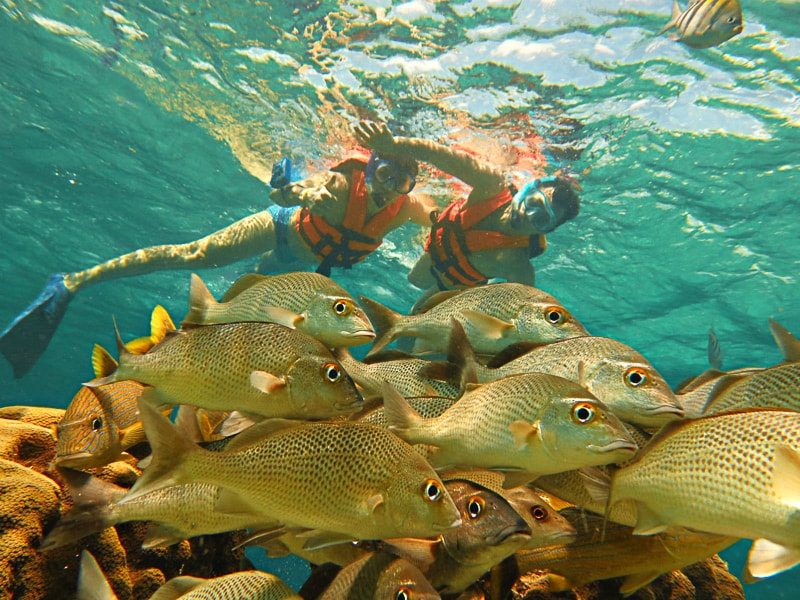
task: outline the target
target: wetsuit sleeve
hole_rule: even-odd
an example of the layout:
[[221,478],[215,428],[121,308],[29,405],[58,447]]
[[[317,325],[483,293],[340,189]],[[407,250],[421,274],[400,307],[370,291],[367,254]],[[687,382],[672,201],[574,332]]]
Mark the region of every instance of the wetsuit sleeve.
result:
[[471,201],[479,202],[492,197],[507,187],[504,173],[486,162],[478,159],[463,151],[450,148],[432,141],[416,138],[396,137],[395,142],[396,151],[406,154],[416,159],[433,165],[442,171],[458,178],[473,188],[470,198]]
[[273,249],[275,245],[275,234],[271,216],[266,210],[244,218],[216,232],[195,241],[186,243],[151,246],[118,257],[85,270],[67,275],[66,284],[72,291],[85,285],[113,279],[149,273],[160,270],[177,269],[194,269],[202,267],[217,267],[260,254]]

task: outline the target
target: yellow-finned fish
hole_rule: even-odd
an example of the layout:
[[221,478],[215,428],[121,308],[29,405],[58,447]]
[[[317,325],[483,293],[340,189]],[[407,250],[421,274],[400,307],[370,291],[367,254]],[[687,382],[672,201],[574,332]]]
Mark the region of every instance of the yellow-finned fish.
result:
[[449,350],[449,359],[461,363],[462,368],[474,373],[478,382],[489,382],[511,375],[536,372],[547,373],[574,381],[588,390],[624,421],[646,427],[658,427],[683,416],[683,411],[666,381],[642,355],[629,346],[610,338],[590,336],[575,337],[532,348],[508,361],[502,352],[485,367],[475,360],[474,354],[458,323],[454,323]]
[[658,533],[673,525],[728,536],[755,539],[748,557],[749,575],[757,578],[766,577],[787,569],[800,561],[800,413],[775,410],[749,410],[668,424],[643,448],[635,459],[614,473],[611,480],[609,505],[628,500],[635,502],[637,513],[636,534]]
[[335,354],[347,372],[361,389],[364,396],[368,398],[381,396],[383,382],[390,382],[403,397],[435,396],[457,398],[460,394],[457,367],[447,362],[432,362],[408,356],[402,357],[398,354],[386,353],[387,360],[376,360],[382,357],[376,354],[367,362],[357,361],[347,350],[339,349]]
[[131,379],[153,387],[151,397],[158,404],[189,404],[210,410],[239,411],[252,415],[309,419],[329,417],[358,410],[364,403],[353,382],[327,348],[319,341],[303,333],[272,323],[247,322],[204,326],[174,333],[142,356],[126,352],[118,336],[121,364],[110,376],[88,382],[92,387],[117,381]]
[[343,568],[321,595],[318,596],[318,600],[437,600],[441,598],[418,568],[405,559],[381,552],[368,555]]
[[313,272],[293,272],[277,275],[248,274],[238,278],[219,304],[198,275],[192,273],[190,288],[190,308],[181,325],[201,325],[250,321],[272,322],[297,329],[321,341],[328,347],[345,347],[367,343],[376,336],[368,317],[348,293],[328,277]]
[[[150,336],[141,337],[130,341],[125,344],[126,350],[134,354],[143,354],[162,341],[169,332],[177,330],[174,323],[165,308],[160,305],[156,305],[151,314],[151,332]],[[94,370],[97,372],[97,365]]]
[[638,448],[620,420],[586,390],[574,382],[552,375],[537,373],[513,376],[485,384],[465,393],[453,406],[436,418],[424,419],[415,413],[408,403],[387,384],[384,388],[384,405],[389,428],[410,443],[434,445],[437,449],[427,458],[435,467],[470,466],[504,470],[521,470],[529,474],[532,481],[536,476],[589,466],[620,462],[630,458]]
[[577,539],[566,545],[562,544],[533,549],[523,549],[517,552],[514,559],[520,574],[535,570],[548,570],[551,592],[567,591],[597,580],[619,577],[625,577],[619,592],[626,596],[645,586],[662,574],[701,561],[731,545],[737,538],[691,531],[683,528],[676,528],[651,536],[634,536],[630,527],[612,523],[604,523],[603,517],[586,513],[577,507],[561,510],[562,517],[567,517],[577,532]]
[[659,36],[674,27],[678,30],[677,40],[693,48],[706,48],[719,45],[743,31],[743,20],[741,4],[739,0],[690,0],[685,10],[681,11],[677,0],[673,0],[673,6],[671,20],[658,32]]
[[538,289],[516,283],[499,283],[453,292],[442,292],[434,296],[421,308],[423,312],[407,316],[403,316],[364,296],[359,297],[376,328],[377,338],[368,355],[373,355],[395,339],[405,336],[416,337],[415,353],[446,351],[453,317],[461,323],[472,346],[478,354],[495,354],[513,343],[527,341],[545,343],[588,334],[583,326],[552,296]]
[[119,504],[131,502],[150,492],[176,484],[209,483],[223,488],[215,510],[224,513],[251,513],[267,521],[334,534],[341,540],[412,536],[423,537],[435,535],[460,523],[458,512],[439,478],[427,462],[407,444],[386,430],[374,426],[348,422],[322,423],[298,423],[272,419],[253,426],[237,436],[220,452],[210,452],[191,443],[165,418],[147,402],[141,401],[140,408],[148,439],[153,449],[153,459],[129,493]]

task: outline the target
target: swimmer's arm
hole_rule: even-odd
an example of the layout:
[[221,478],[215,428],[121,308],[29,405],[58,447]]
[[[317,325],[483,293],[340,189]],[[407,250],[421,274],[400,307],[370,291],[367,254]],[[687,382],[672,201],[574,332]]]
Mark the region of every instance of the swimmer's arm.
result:
[[330,171],[317,174],[301,181],[293,182],[282,188],[273,189],[270,193],[270,200],[276,204],[284,207],[299,206],[310,207],[318,203],[344,199],[346,202],[348,194],[348,184],[346,176],[340,173]]
[[422,226],[431,226],[431,213],[440,209],[432,196],[425,194],[418,193],[411,196],[410,195],[399,213],[397,219],[399,221],[398,226],[404,222],[409,221]]
[[465,152],[428,140],[417,138],[394,137],[385,124],[363,121],[353,130],[357,139],[366,146],[379,152],[391,153],[401,153],[430,164],[470,185],[473,189],[471,196],[478,200],[488,199],[507,187],[504,173],[486,162],[478,159]]

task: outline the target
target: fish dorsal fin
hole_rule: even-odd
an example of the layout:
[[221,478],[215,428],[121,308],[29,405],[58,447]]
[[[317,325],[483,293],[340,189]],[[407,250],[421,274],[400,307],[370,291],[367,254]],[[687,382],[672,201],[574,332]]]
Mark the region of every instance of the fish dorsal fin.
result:
[[477,468],[472,469],[468,468],[446,470],[440,472],[440,477],[444,483],[458,480],[467,481],[475,485],[496,493],[506,499],[507,490],[503,487],[506,476],[501,472]]
[[511,344],[496,354],[486,365],[489,368],[499,368],[514,360],[543,345],[533,342],[524,341]]
[[796,509],[800,509],[800,453],[788,445],[780,444],[775,447],[773,475],[773,490],[781,502]]
[[723,354],[719,341],[713,328],[710,328],[708,332],[707,353],[708,361],[711,369],[719,371],[722,367]]
[[92,366],[96,378],[102,378],[111,375],[118,367],[118,363],[105,348],[98,344],[95,344],[93,348],[92,357]]
[[409,353],[394,349],[384,349],[377,353],[364,358],[363,363],[366,364],[373,364],[390,361],[401,360],[416,359],[417,357]]
[[464,290],[445,290],[434,294],[431,296],[421,304],[415,307],[414,312],[416,315],[424,313],[428,311],[432,308],[451,298],[459,294]]
[[93,556],[87,550],[83,550],[81,554],[80,570],[76,600],[118,600],[101,569]]
[[749,552],[743,580],[748,583],[780,573],[792,567],[800,562],[800,549],[785,547],[764,539],[756,539],[752,545]]
[[769,322],[771,332],[779,349],[780,349],[786,362],[795,362],[800,361],[800,341],[786,329],[774,320],[770,319]]
[[685,394],[697,389],[706,383],[714,379],[717,379],[727,374],[725,372],[714,369],[709,369],[694,377],[687,379],[678,386],[675,391],[676,394]]
[[226,451],[232,451],[239,450],[258,442],[264,438],[277,432],[302,426],[306,422],[286,419],[267,419],[253,425],[237,435],[226,447]]
[[244,291],[269,278],[269,276],[263,275],[256,273],[248,273],[238,278],[224,294],[220,302],[224,303],[229,302]]
[[150,598],[150,600],[177,600],[207,582],[207,579],[189,576],[180,576],[171,579],[159,588]]
[[435,380],[451,383],[457,385],[460,377],[460,370],[458,366],[446,361],[431,361],[422,367],[419,372],[419,375]]
[[514,325],[511,323],[481,312],[470,310],[465,310],[461,313],[470,323],[473,327],[479,331],[482,336],[488,339],[495,340],[501,339],[508,333],[514,329]]
[[703,409],[703,414],[707,413],[713,406],[716,401],[722,396],[733,386],[749,377],[750,373],[744,374],[728,373],[718,378],[717,382],[714,385],[712,390],[708,396],[708,399]]

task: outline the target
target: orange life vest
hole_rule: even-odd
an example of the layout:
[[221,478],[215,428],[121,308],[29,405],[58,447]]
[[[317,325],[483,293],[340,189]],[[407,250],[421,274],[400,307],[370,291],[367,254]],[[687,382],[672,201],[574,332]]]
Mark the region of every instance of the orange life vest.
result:
[[544,235],[511,235],[495,231],[474,229],[476,225],[491,214],[509,204],[513,197],[509,189],[505,189],[491,198],[476,205],[466,206],[466,199],[451,203],[441,213],[433,224],[424,249],[430,254],[433,265],[431,270],[440,287],[444,289],[448,285],[458,287],[472,287],[486,283],[489,279],[471,264],[468,256],[475,252],[506,248],[528,248],[530,258],[541,254],[546,249],[546,240]]
[[322,217],[311,212],[308,207],[302,207],[296,225],[296,229],[313,254],[321,260],[317,272],[328,275],[332,267],[350,268],[380,246],[391,223],[399,213],[407,199],[408,195],[402,195],[383,207],[367,221],[368,194],[365,181],[365,173],[366,161],[359,158],[349,158],[330,169],[347,175],[349,180],[349,197],[343,221],[337,226],[331,224]]

